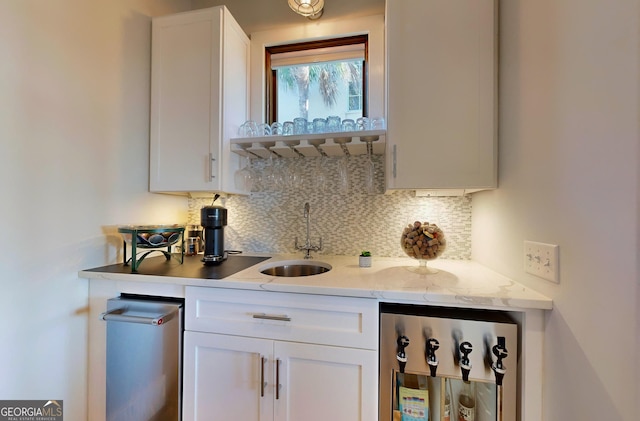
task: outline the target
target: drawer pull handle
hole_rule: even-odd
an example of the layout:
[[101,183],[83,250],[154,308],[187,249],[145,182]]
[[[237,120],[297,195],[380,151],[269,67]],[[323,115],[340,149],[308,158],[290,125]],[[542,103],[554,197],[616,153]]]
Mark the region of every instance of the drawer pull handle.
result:
[[263,313],[257,313],[259,314],[254,314],[251,316],[255,319],[275,320],[280,321],[291,321],[291,317],[290,317],[286,315],[271,315]]

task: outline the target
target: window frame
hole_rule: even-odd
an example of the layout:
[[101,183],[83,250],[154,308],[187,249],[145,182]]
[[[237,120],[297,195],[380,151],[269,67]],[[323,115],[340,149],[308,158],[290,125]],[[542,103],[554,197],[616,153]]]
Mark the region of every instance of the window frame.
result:
[[293,52],[360,44],[364,44],[364,60],[362,68],[362,116],[368,117],[368,103],[369,69],[369,38],[368,34],[361,34],[350,36],[338,36],[326,39],[310,41],[296,42],[280,45],[266,46],[264,60],[265,66],[264,70],[265,80],[265,115],[266,121],[270,124],[277,121],[277,70],[271,68],[271,55],[274,54]]
[[[266,98],[264,53],[265,47],[284,44],[365,34],[369,36],[368,53],[369,62],[368,69],[368,114],[372,117],[380,116],[385,117],[387,112],[385,75],[386,71],[385,48],[385,16],[382,12],[370,15],[355,17],[349,19],[308,21],[300,25],[280,26],[250,33],[251,40],[249,53],[250,73],[250,88],[247,94],[249,98],[248,108],[249,118],[257,122],[266,122]],[[230,119],[236,130],[244,122],[245,117]]]

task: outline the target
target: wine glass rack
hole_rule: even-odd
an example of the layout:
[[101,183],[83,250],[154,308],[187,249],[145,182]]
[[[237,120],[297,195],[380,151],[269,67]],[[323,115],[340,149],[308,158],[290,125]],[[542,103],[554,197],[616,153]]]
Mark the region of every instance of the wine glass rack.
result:
[[231,151],[239,155],[266,159],[273,153],[283,158],[298,157],[338,156],[351,155],[367,155],[367,145],[371,145],[373,154],[378,155],[384,155],[386,143],[386,130],[368,130],[366,131],[344,132],[279,136],[268,136],[244,138],[234,138],[230,140]]

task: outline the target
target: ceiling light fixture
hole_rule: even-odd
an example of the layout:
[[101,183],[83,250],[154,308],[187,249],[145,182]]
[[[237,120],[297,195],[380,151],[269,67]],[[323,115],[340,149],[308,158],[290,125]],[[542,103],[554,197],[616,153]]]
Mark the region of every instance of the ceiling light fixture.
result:
[[323,14],[324,0],[288,0],[288,3],[291,9],[297,13],[310,19],[313,20],[320,18]]

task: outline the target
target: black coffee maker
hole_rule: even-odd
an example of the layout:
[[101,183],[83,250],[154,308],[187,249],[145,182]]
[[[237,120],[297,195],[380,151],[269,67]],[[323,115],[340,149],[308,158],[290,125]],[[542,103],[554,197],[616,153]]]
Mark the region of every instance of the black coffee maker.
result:
[[219,263],[227,259],[227,254],[224,245],[224,228],[227,224],[227,211],[223,206],[206,206],[201,209],[201,226],[203,227],[204,239],[204,256],[202,260],[205,265],[211,265]]

